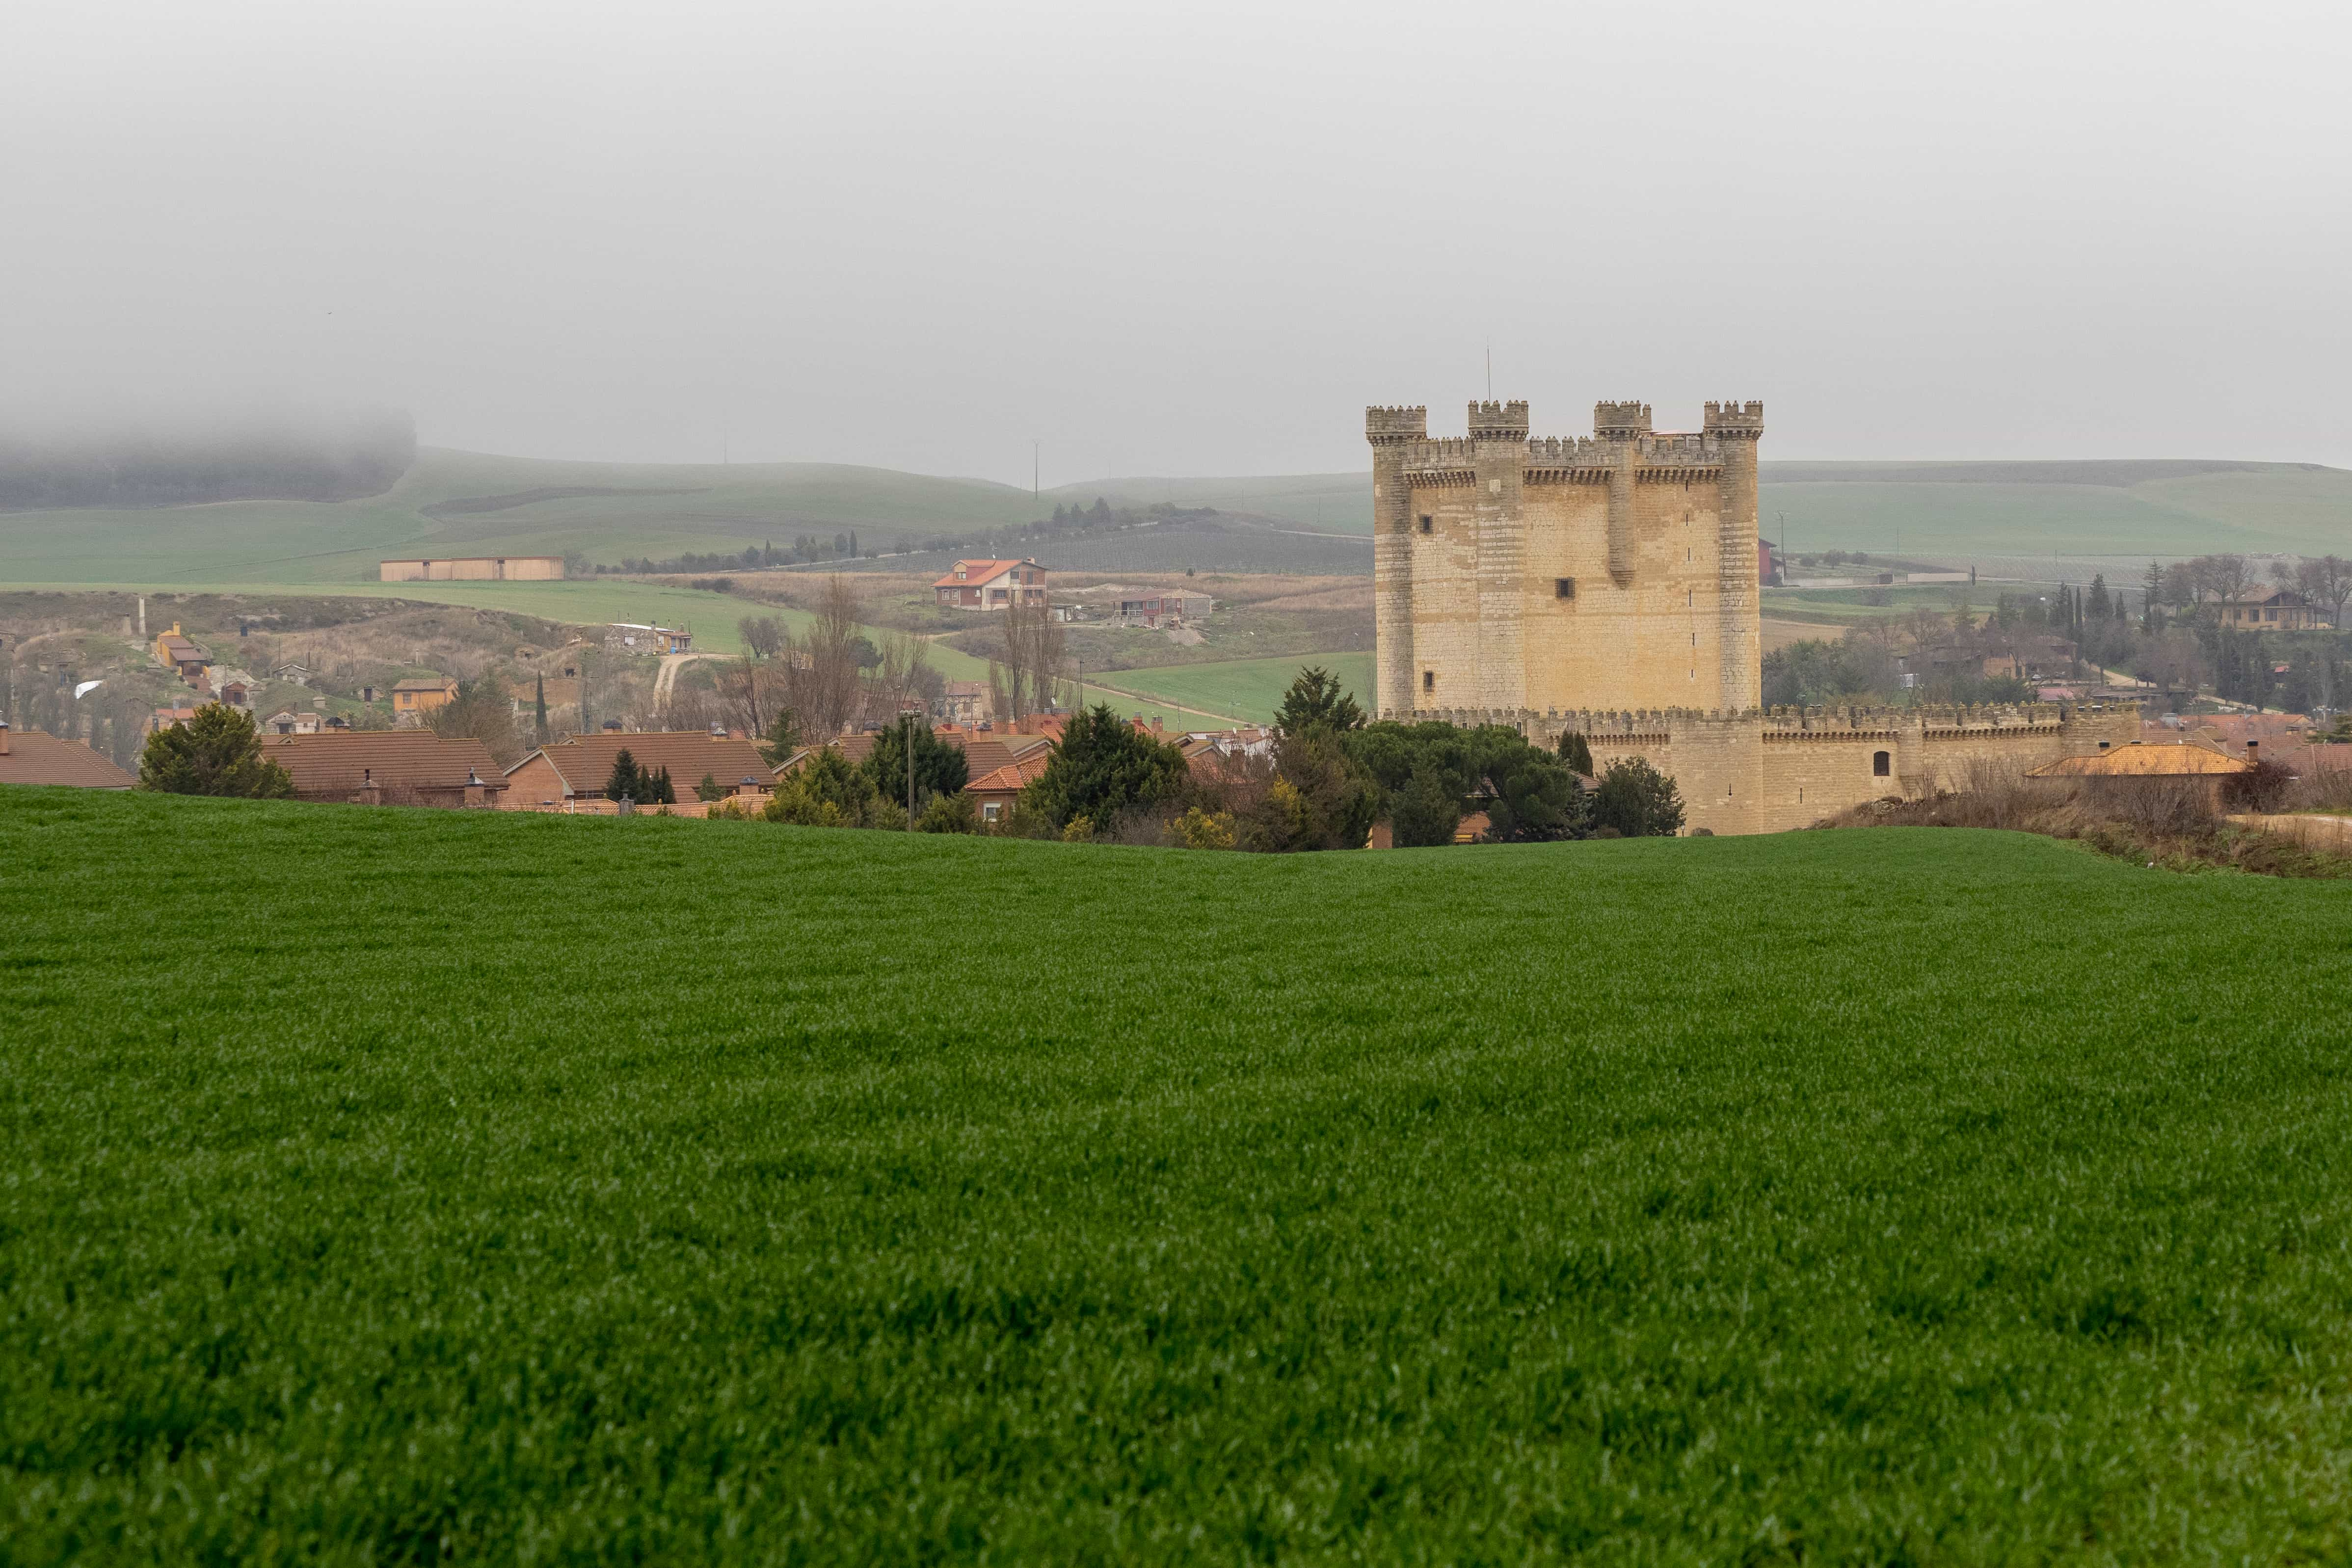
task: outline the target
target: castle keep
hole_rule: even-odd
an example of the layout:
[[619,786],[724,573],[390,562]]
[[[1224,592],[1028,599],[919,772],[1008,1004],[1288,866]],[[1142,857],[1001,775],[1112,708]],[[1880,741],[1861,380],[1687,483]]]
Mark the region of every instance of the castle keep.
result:
[[1654,433],[1647,403],[1599,402],[1591,437],[1531,438],[1525,402],[1470,403],[1465,437],[1431,439],[1424,407],[1370,407],[1365,428],[1373,451],[1376,647],[1374,706],[1381,717],[1507,724],[1546,746],[1571,728],[1588,736],[1598,768],[1639,754],[1678,779],[1691,828],[1734,834],[1800,828],[1864,800],[1953,787],[1980,762],[2030,766],[2137,737],[2137,707],[1762,711],[1757,452],[1764,423],[1761,402],[1707,402],[1699,433]]

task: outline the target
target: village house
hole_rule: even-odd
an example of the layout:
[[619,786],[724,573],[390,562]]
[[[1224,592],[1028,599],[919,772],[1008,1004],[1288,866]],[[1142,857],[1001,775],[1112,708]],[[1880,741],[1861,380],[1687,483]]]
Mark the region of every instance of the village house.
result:
[[1039,747],[1007,763],[972,779],[963,793],[973,801],[981,822],[992,825],[1001,821],[1012,810],[1024,788],[1044,773],[1052,755],[1050,747]]
[[1123,625],[1155,630],[1208,618],[1213,608],[1213,600],[1210,595],[1171,593],[1122,601],[1118,604],[1118,618]]
[[626,749],[640,772],[667,770],[680,802],[692,801],[697,785],[707,776],[735,793],[745,792],[740,781],[750,778],[762,789],[772,772],[755,744],[740,736],[696,730],[641,732],[602,730],[543,746],[505,771],[507,792],[500,804],[514,810],[554,810],[570,802],[601,800],[619,754]]
[[691,649],[692,632],[648,623],[612,623],[607,629],[605,644],[608,651],[649,655],[682,653]]
[[322,715],[314,711],[283,710],[264,720],[259,727],[264,733],[283,736],[318,734],[322,727]]
[[441,707],[455,700],[459,684],[454,679],[435,676],[404,678],[392,687],[392,699],[395,715],[407,716],[414,719]]
[[960,560],[933,584],[938,603],[943,607],[987,611],[1003,611],[1014,604],[1041,605],[1047,603],[1046,571],[1032,559],[1024,560]]
[[496,807],[506,783],[488,748],[478,739],[443,737],[423,728],[370,732],[313,731],[266,737],[262,755],[284,768],[293,782],[296,798],[310,801],[422,806],[451,809]]
[[2269,631],[2304,631],[2320,629],[2326,624],[2316,607],[2305,596],[2291,589],[2264,590],[2257,588],[2226,599],[2215,591],[2204,595],[2204,603],[2214,610],[2220,624],[2228,628]]
[[0,784],[65,786],[106,789],[130,789],[137,783],[133,777],[86,744],[56,737],[38,730],[12,730],[5,721],[0,721]]
[[183,633],[180,624],[175,622],[168,631],[158,635],[152,645],[153,655],[159,664],[173,671],[193,684],[212,662],[210,655],[203,648]]
[[146,733],[150,735],[192,721],[199,710],[194,706],[176,706],[153,709],[147,725]]

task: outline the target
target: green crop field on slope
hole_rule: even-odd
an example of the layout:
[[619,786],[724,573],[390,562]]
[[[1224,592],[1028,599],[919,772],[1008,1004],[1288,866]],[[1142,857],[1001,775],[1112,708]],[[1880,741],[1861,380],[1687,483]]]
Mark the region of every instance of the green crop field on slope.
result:
[[[2336,886],[2137,870],[2043,839],[1920,830],[1264,858],[708,823],[236,803],[0,789],[0,1510],[10,1560],[1278,1561],[2323,1562],[2352,1552],[2351,923]],[[1002,1006],[1006,957],[1040,1006]]]
[[[1112,479],[1063,487],[1041,501],[1012,486],[840,465],[662,465],[528,460],[425,448],[402,480],[383,497],[338,503],[237,502],[150,509],[0,513],[0,586],[115,583],[352,584],[373,578],[383,557],[583,552],[597,562],[739,551],[763,543],[858,530],[862,547],[887,549],[934,536],[971,538],[1034,519],[1060,499],[1086,505],[1097,493],[1131,506],[1170,501],[1252,514],[1294,533],[1235,527],[1207,537],[1137,532],[1060,544],[1064,553],[1092,570],[1175,570],[1203,560],[1221,569],[1370,572],[1370,553],[1316,536],[1370,532],[1370,474],[1195,479]],[[2305,465],[2098,463],[1835,464],[1765,462],[1759,509],[1765,532],[1801,550],[1863,549],[1941,559],[2007,555],[2176,556],[2225,549],[2296,553],[2340,552],[2352,530],[2352,472]]]
[[[1254,723],[1270,723],[1285,692],[1304,667],[1320,667],[1334,674],[1362,706],[1371,704],[1372,655],[1366,652],[1300,654],[1155,667],[1122,669],[1107,674],[1102,679],[1122,691],[1139,693]],[[1113,698],[1113,706],[1133,707],[1132,701]]]

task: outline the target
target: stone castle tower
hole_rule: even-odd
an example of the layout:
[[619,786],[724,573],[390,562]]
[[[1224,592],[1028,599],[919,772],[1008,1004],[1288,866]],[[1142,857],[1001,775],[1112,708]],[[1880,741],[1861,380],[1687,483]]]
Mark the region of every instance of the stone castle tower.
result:
[[1870,800],[1953,788],[1980,765],[2023,768],[2137,739],[2137,706],[1762,709],[1757,448],[1762,431],[1762,403],[1707,403],[1700,434],[1654,434],[1645,403],[1598,403],[1592,437],[1530,440],[1526,403],[1473,402],[1465,438],[1429,439],[1423,407],[1367,409],[1367,434],[1374,451],[1376,637],[1375,706],[1380,717],[1507,725],[1545,747],[1570,731],[1585,737],[1597,767],[1640,756],[1677,780],[1691,832],[1745,833],[1798,829]]
[[1597,403],[1592,437],[1530,439],[1525,402],[1471,403],[1465,438],[1428,438],[1425,407],[1368,408],[1366,434],[1374,450],[1376,643],[1375,710],[1384,717],[1442,710],[1754,710],[1761,701],[1757,450],[1762,429],[1762,403],[1707,402],[1699,434],[1653,433],[1650,406],[1633,402]]

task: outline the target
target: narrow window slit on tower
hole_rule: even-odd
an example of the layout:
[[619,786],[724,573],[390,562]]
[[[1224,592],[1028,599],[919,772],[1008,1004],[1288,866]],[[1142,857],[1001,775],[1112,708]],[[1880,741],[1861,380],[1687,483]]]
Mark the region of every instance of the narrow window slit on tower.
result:
[[1419,527],[1421,533],[1429,534],[1433,531],[1433,519],[1432,515],[1420,515],[1419,521]]
[[1873,773],[1874,777],[1889,777],[1891,760],[1889,752],[1879,750],[1873,754]]
[[1576,596],[1576,580],[1570,577],[1562,577],[1555,580],[1555,595],[1558,600],[1573,600]]
[[1423,692],[1434,692],[1434,672],[1431,670],[1423,670]]

